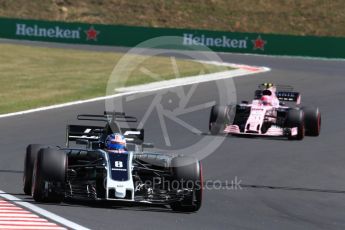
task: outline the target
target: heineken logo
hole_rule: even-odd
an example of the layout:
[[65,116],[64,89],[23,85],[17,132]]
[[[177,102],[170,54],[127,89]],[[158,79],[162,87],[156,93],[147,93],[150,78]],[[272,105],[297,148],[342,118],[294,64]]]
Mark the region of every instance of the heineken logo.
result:
[[183,45],[193,45],[195,46],[202,45],[210,47],[234,48],[243,49],[247,49],[248,38],[240,39],[228,38],[227,36],[215,37],[208,37],[204,35],[196,36],[193,34],[185,33],[183,36]]
[[60,26],[46,27],[41,27],[37,25],[30,26],[26,24],[17,23],[16,26],[16,35],[19,36],[37,37],[48,38],[71,39],[77,39],[75,40],[81,39],[83,32],[85,33],[86,39],[88,41],[90,40],[97,41],[97,38],[100,32],[98,31],[92,26],[87,30],[84,30],[84,31],[80,28],[76,29],[64,28]]
[[189,45],[198,46],[203,45],[209,47],[233,48],[240,49],[244,49],[251,48],[251,46],[253,50],[259,50],[264,51],[265,46],[267,43],[267,41],[261,38],[260,34],[256,39],[250,40],[246,37],[247,38],[239,39],[229,38],[225,35],[220,37],[208,37],[204,35],[196,36],[193,34],[189,33],[185,33],[183,36],[183,45]]

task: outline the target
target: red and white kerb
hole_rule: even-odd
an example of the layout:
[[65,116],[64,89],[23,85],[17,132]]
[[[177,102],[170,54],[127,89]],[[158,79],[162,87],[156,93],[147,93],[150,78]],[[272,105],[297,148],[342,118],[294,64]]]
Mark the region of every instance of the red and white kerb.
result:
[[33,213],[15,205],[3,199],[0,199],[0,230],[9,229],[19,229],[24,230],[28,229],[47,230],[67,230],[66,228],[58,225]]

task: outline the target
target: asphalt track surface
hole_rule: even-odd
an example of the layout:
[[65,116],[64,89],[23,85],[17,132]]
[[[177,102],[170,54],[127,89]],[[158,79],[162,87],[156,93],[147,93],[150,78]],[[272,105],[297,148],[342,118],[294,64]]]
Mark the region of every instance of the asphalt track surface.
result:
[[[292,85],[303,94],[303,104],[318,105],[322,113],[322,131],[319,137],[307,137],[302,141],[295,141],[249,138],[228,137],[215,152],[203,160],[204,176],[206,180],[218,180],[223,183],[236,179],[241,180],[242,189],[217,189],[205,190],[202,208],[196,213],[175,213],[166,207],[116,204],[104,205],[81,202],[70,202],[57,205],[51,204],[37,204],[40,207],[91,229],[304,229],[345,229],[345,169],[344,138],[345,134],[344,109],[345,88],[344,61],[291,58],[265,57],[246,55],[222,54],[222,59],[228,62],[271,67],[272,71],[256,75],[240,77],[235,79],[238,99],[250,99],[257,84],[264,82],[273,82]],[[104,102],[100,101],[47,111],[0,119],[0,142],[1,146],[0,159],[0,189],[29,202],[36,203],[29,197],[22,194],[22,176],[25,148],[28,143],[43,143],[53,145],[64,145],[65,125],[76,122],[75,118],[78,113],[101,113],[104,109]],[[197,139],[206,136],[199,136],[172,123],[167,122],[167,127],[173,141],[182,146],[188,145]],[[160,142],[161,131],[154,113],[145,124],[147,141]],[[184,119],[206,133],[209,109],[187,115]],[[193,103],[197,104],[211,98],[216,98],[217,94],[212,88],[212,83],[200,84],[200,91]],[[141,117],[145,111],[144,103],[150,103],[150,96],[126,105],[126,109],[129,114]],[[206,138],[220,138],[207,136]]]

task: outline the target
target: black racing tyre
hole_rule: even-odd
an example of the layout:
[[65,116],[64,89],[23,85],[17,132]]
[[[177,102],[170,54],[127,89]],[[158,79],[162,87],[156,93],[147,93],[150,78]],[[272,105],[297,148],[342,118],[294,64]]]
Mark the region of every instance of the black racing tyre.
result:
[[301,140],[304,138],[305,134],[304,118],[304,114],[303,110],[297,109],[289,109],[287,112],[285,122],[285,127],[291,128],[296,127],[297,127],[298,131],[296,136],[291,136],[290,134],[289,139],[292,140]]
[[196,212],[201,208],[203,192],[203,182],[202,167],[201,162],[193,158],[185,157],[177,157],[172,160],[172,168],[175,181],[179,182],[180,189],[187,189],[192,190],[191,195],[186,196],[180,201],[171,203],[170,205],[172,210],[178,212]]
[[209,130],[212,135],[216,135],[220,133],[225,127],[225,126],[229,121],[230,120],[229,117],[230,108],[231,107],[227,106],[214,105],[211,109],[209,121]]
[[66,177],[67,161],[68,161],[66,153],[64,151],[58,150],[51,148],[44,148],[39,151],[34,167],[33,179],[32,186],[32,194],[35,201],[40,202],[49,202],[60,203],[64,198],[64,192]]
[[34,166],[38,153],[41,148],[45,148],[46,146],[38,144],[31,144],[27,146],[26,150],[26,154],[24,164],[23,183],[23,189],[25,194],[27,195],[31,195],[32,182],[32,178]]
[[302,109],[304,112],[305,119],[304,120],[306,132],[306,135],[311,136],[318,136],[320,135],[321,125],[321,114],[318,107],[314,108],[315,107],[302,107]]

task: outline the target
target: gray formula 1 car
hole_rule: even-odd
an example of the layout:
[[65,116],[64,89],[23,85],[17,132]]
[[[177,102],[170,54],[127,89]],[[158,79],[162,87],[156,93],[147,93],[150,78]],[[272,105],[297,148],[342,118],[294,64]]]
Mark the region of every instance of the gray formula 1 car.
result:
[[[79,115],[78,120],[100,121],[105,122],[105,126],[93,126],[67,125],[66,147],[53,147],[36,144],[31,144],[27,147],[24,170],[24,192],[28,195],[32,195],[35,201],[42,202],[60,202],[67,198],[93,200],[122,201],[169,205],[174,211],[189,212],[197,211],[201,207],[203,186],[201,163],[196,158],[174,154],[160,153],[143,151],[153,145],[144,143],[144,130],[129,128],[122,128],[118,122],[136,122],[136,118],[127,116],[123,113],[104,113],[104,115]],[[104,147],[106,136],[114,132],[121,132],[127,140],[127,146],[131,146],[132,150],[127,153],[120,153],[108,152]],[[78,146],[71,148],[71,144]]]

